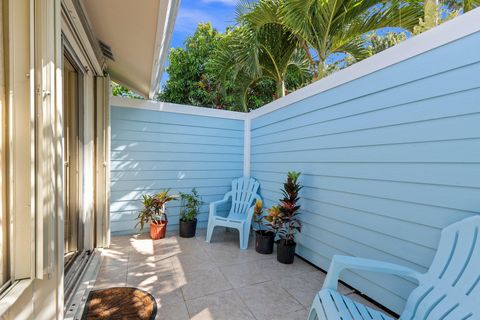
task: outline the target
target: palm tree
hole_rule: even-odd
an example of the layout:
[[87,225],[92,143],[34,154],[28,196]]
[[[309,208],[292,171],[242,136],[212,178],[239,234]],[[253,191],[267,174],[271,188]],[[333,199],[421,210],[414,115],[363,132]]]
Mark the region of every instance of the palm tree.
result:
[[456,10],[462,10],[464,13],[474,9],[477,7],[480,7],[480,0],[445,0],[445,5],[451,9]]
[[213,63],[219,75],[223,77],[233,76],[234,87],[238,90],[239,98],[245,110],[247,109],[247,97],[248,89],[259,80],[266,78],[272,79],[276,85],[276,91],[275,98],[283,97],[286,91],[285,82],[289,71],[295,70],[302,76],[308,76],[308,62],[304,52],[300,49],[300,41],[294,34],[283,26],[280,19],[280,12],[284,0],[261,0],[255,3],[241,2],[237,9],[237,16],[238,26],[225,37],[225,42],[216,54]]
[[480,6],[480,0],[447,0],[443,1],[435,0],[425,0],[423,9],[424,11],[424,16],[419,23],[419,24],[414,30],[414,34],[418,34],[428,30],[446,21],[450,20],[454,18],[463,12],[464,13],[474,9]]
[[380,52],[396,45],[401,42],[406,40],[407,36],[405,32],[399,33],[391,32],[387,32],[384,36],[377,35],[379,34],[375,32],[373,32],[365,36],[368,43],[367,50],[370,56],[372,56]]
[[281,11],[282,21],[288,29],[303,41],[303,46],[307,55],[312,49],[317,57],[310,59],[316,79],[321,78],[326,74],[327,67],[325,61],[332,53],[344,53],[358,60],[369,56],[365,46],[364,34],[385,27],[400,27],[411,31],[422,16],[422,5],[420,1],[411,0],[403,2],[395,1],[369,0],[285,0]]
[[438,25],[439,23],[439,11],[440,5],[438,0],[425,0],[424,3],[424,17],[423,19],[424,29],[429,29]]

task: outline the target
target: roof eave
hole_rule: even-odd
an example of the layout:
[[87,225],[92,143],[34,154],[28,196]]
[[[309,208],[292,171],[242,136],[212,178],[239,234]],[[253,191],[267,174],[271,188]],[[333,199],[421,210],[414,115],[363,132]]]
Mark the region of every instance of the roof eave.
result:
[[[152,72],[150,86],[150,90],[148,96],[149,99],[153,99],[160,89],[160,85],[162,78],[163,70],[166,58],[168,54],[168,49],[172,35],[180,1],[181,0],[168,0],[165,6],[160,5],[158,15],[156,37],[154,58],[152,62]],[[159,19],[163,15],[166,19]],[[163,14],[164,10],[166,14]]]

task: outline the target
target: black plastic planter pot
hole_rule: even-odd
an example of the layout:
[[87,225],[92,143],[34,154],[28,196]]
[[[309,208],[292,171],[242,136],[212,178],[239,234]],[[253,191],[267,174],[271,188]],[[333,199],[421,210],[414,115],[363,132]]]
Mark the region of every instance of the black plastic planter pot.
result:
[[258,253],[265,254],[271,254],[273,251],[274,241],[275,235],[274,233],[270,231],[266,231],[262,230],[263,231],[256,231],[255,234],[255,249]]
[[277,245],[277,261],[284,264],[292,264],[294,261],[295,252],[296,244],[295,242],[289,243],[285,243],[285,240],[280,240]]
[[191,238],[195,236],[197,223],[197,219],[195,219],[191,221],[184,221],[180,220],[179,223],[179,233],[180,237],[187,238]]

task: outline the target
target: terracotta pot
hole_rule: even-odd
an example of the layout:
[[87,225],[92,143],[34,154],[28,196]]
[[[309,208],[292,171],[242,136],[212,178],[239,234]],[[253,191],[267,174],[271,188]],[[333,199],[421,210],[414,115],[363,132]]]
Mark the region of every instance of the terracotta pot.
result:
[[167,220],[157,224],[152,221],[150,223],[150,238],[154,240],[161,239],[165,238],[166,231],[168,222]]

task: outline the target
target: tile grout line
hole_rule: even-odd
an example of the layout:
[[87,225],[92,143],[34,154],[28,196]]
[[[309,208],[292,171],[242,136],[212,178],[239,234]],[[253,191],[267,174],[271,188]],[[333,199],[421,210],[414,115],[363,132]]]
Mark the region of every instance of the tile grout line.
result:
[[[185,286],[180,286],[180,273],[175,266],[173,260],[169,259],[169,264],[173,271],[174,279],[177,284],[182,296],[182,300],[186,309],[189,319],[191,319],[191,313],[187,305],[187,302],[197,300],[205,297],[209,297],[215,295],[220,295],[231,290],[245,306],[249,314],[256,320],[260,319],[255,314],[242,298],[240,295],[239,291],[243,288],[251,286],[259,285],[270,282],[276,285],[277,284],[274,278],[268,277],[267,279],[237,287],[235,287],[231,280],[227,276],[225,269],[231,266],[246,264],[247,265],[252,262],[269,260],[271,257],[261,256],[255,257],[255,259],[233,263],[229,263],[224,265],[219,265],[211,254],[211,251],[206,248],[209,248],[198,244],[198,249],[195,245],[195,252],[190,254],[199,253],[213,261],[212,267],[218,270],[220,274],[224,279],[229,284],[230,288],[222,290],[187,300],[184,293],[183,288]],[[304,310],[308,312],[307,308],[286,289],[279,284],[278,287],[285,291],[292,300],[297,303],[300,308],[291,312],[292,314]],[[130,268],[129,264],[136,262],[132,260],[132,255],[130,250],[127,257],[126,275],[125,278],[125,284],[128,284],[128,278]],[[294,275],[299,276],[312,272],[304,270]],[[226,247],[225,252],[230,254],[234,247]],[[131,243],[128,248],[133,249],[135,248],[131,248],[132,244]],[[195,241],[203,240],[198,238]],[[244,258],[249,258],[249,255]],[[121,250],[125,249],[123,246]],[[228,255],[226,258],[228,261]]]
[[238,291],[237,293],[237,288],[235,288],[233,289],[236,295],[238,296],[240,300],[246,307],[255,320],[259,320],[256,316],[254,312],[250,308],[246,302],[244,301],[239,293]]
[[184,286],[180,286],[180,281],[178,278],[178,274],[176,269],[173,263],[173,261],[170,261],[171,264],[174,272],[175,281],[176,281],[178,285],[178,289],[180,292],[182,296],[182,301],[186,311],[187,311],[188,319],[192,319],[189,309],[186,302],[188,301],[185,298],[182,288]]
[[197,300],[205,297],[209,297],[217,294],[226,292],[234,289],[235,288],[231,288],[227,289],[223,289],[219,291],[212,293],[207,294],[202,296],[191,298],[193,299],[189,299],[185,300],[185,302]]

